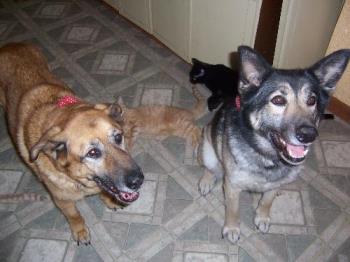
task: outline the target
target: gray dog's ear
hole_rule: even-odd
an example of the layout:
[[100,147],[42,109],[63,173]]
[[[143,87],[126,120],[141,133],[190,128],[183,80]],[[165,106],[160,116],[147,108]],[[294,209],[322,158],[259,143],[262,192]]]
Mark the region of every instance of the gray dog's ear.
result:
[[238,50],[240,65],[240,83],[239,90],[241,94],[246,92],[253,88],[259,87],[265,75],[271,70],[271,66],[263,57],[250,47],[246,46],[238,46]]
[[66,144],[63,138],[58,136],[61,132],[62,131],[60,127],[56,126],[54,126],[45,133],[40,139],[30,150],[30,161],[33,162],[38,158],[40,152],[45,152],[60,163],[62,165],[64,165],[67,158],[67,149]]
[[315,64],[309,69],[313,75],[317,78],[322,89],[328,93],[332,92],[335,88],[337,83],[340,79],[347,66],[350,56],[350,49],[343,49],[335,52],[325,57]]

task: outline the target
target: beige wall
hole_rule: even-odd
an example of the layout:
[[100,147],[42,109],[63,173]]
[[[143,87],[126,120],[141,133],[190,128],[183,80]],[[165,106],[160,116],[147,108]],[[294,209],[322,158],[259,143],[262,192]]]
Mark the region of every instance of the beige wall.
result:
[[[350,0],[346,0],[332,36],[329,46],[327,50],[327,54],[339,49],[346,48],[350,48]],[[342,78],[338,84],[334,96],[336,98],[342,102],[350,106],[350,64],[348,67]]]

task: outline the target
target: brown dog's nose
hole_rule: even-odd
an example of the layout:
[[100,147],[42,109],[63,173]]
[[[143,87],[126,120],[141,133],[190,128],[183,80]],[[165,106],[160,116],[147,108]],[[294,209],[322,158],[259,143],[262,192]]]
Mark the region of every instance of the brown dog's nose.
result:
[[142,169],[137,169],[132,171],[126,176],[125,181],[125,183],[127,187],[133,190],[135,190],[139,189],[142,184],[144,180],[144,176],[141,170]]
[[305,143],[310,143],[314,141],[318,135],[317,129],[314,127],[306,125],[301,125],[296,131],[296,137],[300,142]]

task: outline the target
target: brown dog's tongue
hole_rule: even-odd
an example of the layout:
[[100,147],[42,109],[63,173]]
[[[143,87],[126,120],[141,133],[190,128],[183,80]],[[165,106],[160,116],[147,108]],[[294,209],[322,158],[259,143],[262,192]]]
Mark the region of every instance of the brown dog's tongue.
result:
[[129,192],[120,192],[120,194],[123,199],[124,200],[129,202],[130,201],[134,201],[138,199],[139,195],[139,193],[137,192],[127,193]]

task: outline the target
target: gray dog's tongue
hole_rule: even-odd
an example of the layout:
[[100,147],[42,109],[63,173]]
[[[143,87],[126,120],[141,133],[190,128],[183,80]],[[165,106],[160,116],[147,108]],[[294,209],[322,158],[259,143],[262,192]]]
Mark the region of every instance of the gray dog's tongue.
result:
[[293,158],[303,158],[305,156],[306,152],[304,146],[298,146],[289,144],[288,143],[286,147],[288,152]]

